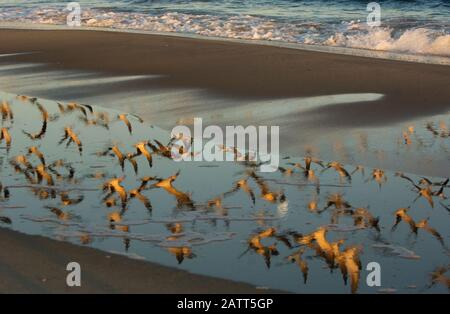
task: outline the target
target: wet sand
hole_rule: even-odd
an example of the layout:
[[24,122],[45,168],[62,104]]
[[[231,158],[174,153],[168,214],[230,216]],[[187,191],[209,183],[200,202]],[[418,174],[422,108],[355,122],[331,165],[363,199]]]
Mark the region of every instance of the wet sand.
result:
[[[436,153],[432,157],[414,153],[405,158],[399,158],[394,146],[404,127],[413,124],[424,126],[430,116],[448,113],[450,106],[450,66],[427,64],[361,57],[254,44],[237,43],[228,41],[121,32],[70,30],[15,30],[1,29],[2,42],[0,54],[35,52],[0,58],[0,65],[13,68],[1,72],[11,76],[0,80],[0,90],[12,93],[20,93],[51,99],[89,103],[137,114],[146,120],[168,131],[179,121],[188,121],[193,117],[202,117],[205,123],[221,125],[280,125],[280,151],[283,155],[302,156],[311,151],[326,160],[338,159],[347,164],[362,165],[431,176],[450,176],[447,157]],[[369,147],[377,153],[358,156],[356,147],[347,147],[350,139],[369,136]],[[335,148],[344,146],[349,152],[336,152]],[[388,137],[384,131],[387,127],[392,131]],[[355,97],[351,102],[345,94]],[[424,158],[433,162],[423,163]],[[382,154],[382,160],[376,154]]]
[[[213,293],[239,294],[258,293],[279,293],[280,291],[261,289],[257,289],[251,285],[189,273],[184,271],[101,251],[87,247],[83,247],[38,236],[27,235],[6,229],[0,228],[0,293],[166,293],[170,294]],[[66,277],[69,272],[65,271],[67,263],[77,261],[81,266],[81,276],[82,286],[69,288],[66,284]]]
[[[296,140],[312,129],[307,135],[314,137],[316,133],[327,134],[329,128],[338,127],[343,129],[361,126],[385,126],[415,118],[448,112],[450,105],[450,66],[445,66],[393,61],[219,41],[152,35],[83,31],[0,30],[1,41],[0,54],[31,52],[35,53],[7,57],[7,62],[44,64],[44,69],[67,71],[76,70],[97,72],[113,76],[153,75],[151,78],[117,84],[58,90],[47,89],[30,95],[55,99],[76,99],[83,94],[98,95],[100,100],[105,94],[125,92],[188,89],[203,90],[210,96],[228,100],[232,107],[234,100],[243,103],[350,93],[370,93],[384,95],[379,100],[324,105],[309,110],[306,115],[313,117],[308,124],[299,123],[304,112],[279,117],[265,122],[291,124],[286,140]],[[224,293],[268,292],[251,286],[192,274],[170,268],[44,238],[20,234],[7,230],[0,230],[0,292],[89,292]],[[80,262],[85,270],[82,288],[70,289],[65,286],[65,265],[72,260]],[[445,175],[449,169],[424,163],[418,166],[415,159],[405,160],[411,169],[430,174]],[[180,108],[191,105],[188,114],[203,113],[224,103],[211,101],[208,106],[191,104],[181,101]],[[179,111],[173,108],[158,108],[160,114],[177,116]],[[165,126],[156,114],[151,121],[160,126]],[[256,116],[247,118],[251,123],[261,123]],[[152,116],[152,111],[145,108],[145,103],[140,108]],[[448,160],[444,158],[440,163],[448,167]],[[20,76],[22,70],[16,68],[16,74]],[[8,90],[17,94],[22,90]],[[142,113],[135,110],[121,110]]]
[[37,52],[33,54],[18,55],[7,59],[18,62],[47,63],[49,68],[64,70],[87,70],[120,75],[158,75],[162,77],[142,80],[121,88],[128,91],[144,88],[191,88],[206,89],[210,94],[231,99],[273,99],[353,93],[377,93],[386,96],[363,107],[360,103],[353,103],[322,107],[308,113],[321,117],[313,123],[328,126],[383,125],[423,115],[442,113],[450,108],[450,66],[435,65],[385,60],[257,45],[250,45],[231,42],[142,34],[96,31],[62,30],[0,30],[2,41],[0,53]]

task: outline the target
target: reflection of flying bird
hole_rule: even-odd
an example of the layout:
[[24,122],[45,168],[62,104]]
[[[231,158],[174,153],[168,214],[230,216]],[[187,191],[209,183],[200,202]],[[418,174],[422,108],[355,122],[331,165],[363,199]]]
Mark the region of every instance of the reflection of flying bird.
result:
[[107,175],[104,173],[100,171],[95,171],[97,172],[91,173],[84,175],[85,178],[89,178],[93,179],[98,180],[106,178]]
[[129,190],[129,194],[130,198],[136,198],[143,203],[146,208],[150,211],[152,210],[152,206],[149,199],[142,194],[139,189],[134,189],[130,191]]
[[165,145],[156,139],[154,139],[154,141],[156,144],[156,146],[150,143],[148,144],[156,154],[160,155],[167,158],[171,159],[172,157],[171,147],[169,143],[169,145]]
[[433,122],[427,122],[426,125],[426,129],[431,133],[432,133],[433,136],[439,136],[439,132],[435,127]]
[[[124,165],[125,159],[128,159],[123,152],[119,149],[118,145],[113,145],[115,146],[110,147],[106,150],[102,152],[98,152],[97,155],[100,156],[105,156],[112,152],[113,154],[117,159],[121,167],[122,171],[124,170]],[[131,155],[129,156],[135,156],[133,155],[129,154]]]
[[344,199],[342,194],[338,193],[333,193],[328,197],[327,204],[324,210],[328,209],[329,207],[334,206],[336,209],[351,208],[351,207],[350,203],[345,200]]
[[340,163],[336,161],[331,161],[333,162],[328,163],[326,167],[323,171],[327,170],[327,169],[331,168],[335,169],[338,174],[339,174],[341,178],[344,177],[349,181],[351,181],[351,176],[341,163]]
[[[178,262],[180,264],[182,263],[185,257],[190,258],[194,258],[195,256],[190,248],[186,246],[179,246],[175,247],[169,247],[168,250],[171,254],[175,255]],[[171,232],[171,235],[167,237],[166,238],[167,241],[176,241],[181,235],[182,237],[183,228],[181,224],[179,223],[168,223],[170,224],[166,224],[166,228]]]
[[316,211],[319,213],[319,214],[326,210],[332,206],[334,206],[334,208],[331,217],[331,223],[333,224],[337,224],[340,216],[343,215],[353,215],[354,213],[352,209],[351,210],[351,205],[346,201],[344,199],[342,195],[343,194],[335,193],[330,195],[329,194],[327,201],[327,205],[321,210]]
[[41,113],[42,118],[42,126],[39,132],[37,133],[29,133],[23,130],[22,132],[26,135],[31,139],[33,140],[42,139],[42,137],[46,134],[48,119],[49,121],[49,116],[47,111],[41,104],[36,102],[36,105]]
[[54,185],[54,181],[52,176],[48,172],[46,167],[42,163],[35,168],[35,172],[37,177],[37,182],[40,183],[44,180],[47,182],[47,185]]
[[94,118],[89,118],[85,116],[80,116],[79,119],[89,126],[99,126],[109,130],[109,125],[110,121],[109,116],[107,112],[96,112],[92,114],[94,114]]
[[410,178],[403,173],[401,172],[397,172],[396,171],[395,176],[397,176],[406,180],[412,183],[413,184],[415,184],[415,182]]
[[287,176],[291,176],[294,172],[294,168],[285,168],[280,166],[279,168],[278,166],[278,170],[284,175]]
[[358,226],[362,225],[364,227],[369,226],[374,228],[378,231],[380,231],[379,224],[379,217],[375,218],[367,209],[363,208],[358,208],[353,211],[354,225]]
[[81,105],[77,103],[75,103],[71,102],[73,103],[68,103],[66,106],[66,110],[69,111],[73,111],[78,110],[85,116],[87,116],[87,112],[85,108]]
[[450,180],[450,178],[447,179],[439,185],[441,185],[441,186],[439,190],[433,193],[433,195],[437,196],[442,199],[446,199],[446,197],[444,193],[444,189],[447,185]]
[[11,164],[14,166],[18,166],[23,165],[28,170],[33,170],[33,166],[32,165],[29,161],[27,157],[23,155],[17,155],[11,160]]
[[317,193],[315,193],[312,199],[307,203],[307,207],[308,211],[312,212],[313,213],[317,213],[319,211],[318,206],[318,204]]
[[431,285],[429,286],[432,286],[437,283],[440,283],[447,287],[450,291],[450,278],[444,275],[446,274],[446,273],[449,269],[448,265],[447,267],[439,267],[434,270],[431,274]]
[[32,155],[33,153],[38,159],[39,157],[40,162],[45,165],[46,164],[45,161],[44,155],[36,146],[32,146],[28,148],[28,155]]
[[[15,171],[15,172],[23,174],[27,180],[30,184],[36,184],[35,180],[33,176],[34,175],[34,171],[33,167],[28,161],[25,156],[21,155],[19,155],[10,161],[10,163],[13,167]],[[26,169],[22,169],[21,164],[22,164],[22,160],[20,160],[24,157],[25,157],[23,161],[27,164],[25,165]]]
[[122,169],[123,171],[124,167],[124,162],[125,158],[123,153],[120,150],[117,145],[115,145],[109,149],[111,149],[111,150],[117,158]]
[[225,193],[224,192],[224,196],[237,192],[238,190],[242,190],[243,191],[249,195],[253,203],[254,204],[255,204],[256,198],[253,191],[248,184],[248,178],[244,178],[237,181],[234,185],[234,186],[232,190]]
[[450,132],[445,122],[443,121],[441,121],[439,122],[440,136],[443,138],[449,137],[450,136]]
[[4,140],[6,144],[6,145],[8,152],[11,146],[12,138],[7,128],[6,127],[2,127],[0,131],[0,143]]
[[47,207],[46,208],[50,210],[51,212],[57,216],[57,218],[64,221],[69,220],[70,216],[69,214],[56,207],[45,206]]
[[355,168],[350,174],[351,175],[355,174],[357,172],[361,172],[361,173],[364,178],[365,174],[365,168],[361,165],[357,165]]
[[357,291],[360,276],[360,272],[362,267],[361,262],[359,256],[361,249],[358,247],[349,247],[342,252],[338,254],[337,258],[337,262],[342,273],[345,284],[347,284],[347,279],[350,275],[351,292],[354,293]]
[[151,176],[147,176],[140,179],[141,180],[141,184],[138,189],[140,191],[141,191],[147,188],[148,183],[151,181],[155,181],[159,179],[159,178]]
[[299,163],[288,163],[291,165],[302,170],[307,171],[311,169],[312,162],[313,163],[315,163],[319,165],[323,168],[324,168],[324,165],[322,161],[314,157],[308,156],[306,156],[305,158],[304,156],[305,166],[303,166]]
[[61,203],[65,206],[69,206],[76,205],[80,203],[84,200],[84,196],[82,195],[76,198],[70,198],[68,192],[62,192],[60,193]]
[[381,169],[377,168],[372,170],[371,179],[378,183],[378,184],[381,188],[381,185],[387,181],[387,178],[384,171]]
[[98,118],[94,118],[90,119],[85,116],[80,116],[79,119],[81,121],[87,126],[99,126],[109,130],[109,128],[108,121]]
[[317,230],[307,235],[293,234],[295,240],[298,244],[305,245],[312,248],[315,248],[318,255],[323,257],[331,268],[333,268],[335,264],[335,260],[339,247],[343,242],[343,240],[331,243],[326,239],[327,229],[326,227],[319,227]]
[[304,283],[306,284],[307,280],[308,273],[309,269],[308,265],[304,259],[302,258],[303,252],[304,254],[305,248],[303,247],[299,249],[299,250],[292,254],[287,257],[287,260],[296,263],[302,272],[303,276]]
[[222,144],[218,145],[218,147],[219,149],[226,153],[232,153],[234,156],[234,161],[238,161],[242,159],[242,154],[243,153],[239,152],[238,148],[234,146],[235,147],[228,147]]
[[178,264],[181,264],[184,260],[186,258],[191,259],[196,257],[197,256],[193,253],[191,248],[187,247],[171,247],[167,249],[171,254],[175,255],[176,258],[178,262]]
[[68,174],[66,176],[67,179],[73,179],[73,178],[75,174],[75,170],[72,166],[61,159],[57,160],[48,165],[48,167],[46,168],[50,169],[48,170],[57,176],[57,178],[62,178],[63,176],[55,169],[58,168],[65,168],[68,172]]
[[117,117],[117,119],[123,121],[126,125],[130,134],[132,134],[132,126],[129,120],[128,119],[126,114],[119,114]]
[[285,199],[284,193],[272,191],[264,180],[253,171],[249,173],[251,178],[252,177],[255,181],[259,188],[261,193],[261,198],[267,201],[271,202],[275,202],[279,199],[282,203]]
[[222,198],[220,197],[216,197],[216,198],[209,200],[208,199],[207,205],[208,207],[212,207],[221,208],[223,207],[222,200]]
[[127,153],[126,158],[131,164],[136,175],[137,173],[138,175],[138,166],[137,162],[134,157],[134,154],[130,153]]
[[322,167],[323,168],[325,167],[322,161],[316,158],[309,156],[307,156],[304,158],[305,162],[305,170],[310,170],[311,166],[311,163],[315,163]]
[[[426,178],[422,178],[419,183],[419,185],[416,184],[413,180],[402,173],[397,171],[396,175],[410,182],[417,191],[418,195],[414,201],[415,202],[418,198],[422,197],[426,199],[431,206],[432,207],[434,207],[434,202],[432,197],[435,195],[435,191],[434,193],[431,188],[433,184],[431,181]],[[442,191],[443,193],[443,188]]]
[[432,208],[433,206],[434,208],[434,202],[432,196],[434,195],[432,189],[431,191],[431,186],[427,185],[426,187],[421,187],[414,184],[414,187],[417,189],[418,195],[414,201],[415,202],[418,198],[422,197],[426,199]]
[[[122,214],[119,212],[112,212],[108,214],[108,219],[110,223],[110,228],[114,230],[118,230],[124,232],[129,232],[129,225],[119,224],[122,220]],[[127,239],[124,240],[127,242]]]
[[64,114],[67,113],[72,112],[76,110],[80,111],[83,115],[85,117],[87,117],[87,113],[86,108],[91,112],[89,113],[93,113],[93,109],[92,106],[84,104],[79,104],[74,102],[70,102],[72,103],[69,103],[64,106],[63,104],[59,103],[57,103],[60,113]]
[[174,196],[177,200],[178,206],[187,206],[193,208],[194,206],[193,202],[188,194],[184,192],[177,190],[172,184],[178,177],[180,173],[180,171],[177,172],[177,173],[164,179],[158,178],[155,179],[157,182],[152,185],[152,187],[161,188],[163,189],[170,194]]
[[251,249],[261,256],[263,256],[267,267],[270,268],[271,262],[271,257],[279,255],[279,253],[276,247],[276,243],[269,246],[266,246],[261,243],[261,240],[265,238],[272,237],[276,235],[276,229],[272,227],[258,233],[254,235],[248,240],[249,250]]
[[11,122],[14,118],[14,116],[9,104],[9,103],[3,100],[3,101],[0,107],[0,113],[2,117],[2,121],[4,121],[7,119],[9,119]]
[[116,206],[116,199],[114,198],[107,198],[104,200],[104,204],[108,207],[111,207]]
[[132,114],[126,114],[122,113],[117,115],[116,119],[125,123],[130,134],[132,134],[133,128],[132,130],[132,125],[129,119],[128,118],[129,116],[133,117],[139,121],[141,123],[143,123],[143,118],[142,120],[139,116]]
[[109,222],[111,222],[118,223],[122,221],[122,217],[120,213],[118,212],[112,212],[108,214],[108,218]]
[[80,243],[84,245],[90,244],[92,242],[92,238],[91,237],[88,233],[84,233],[80,235],[79,240],[80,238]]
[[169,146],[175,143],[180,141],[183,142],[183,143],[185,147],[189,147],[193,144],[194,140],[194,138],[190,136],[184,135],[183,133],[179,133],[177,134],[173,134],[169,142]]
[[395,213],[396,220],[394,226],[393,224],[392,230],[394,230],[396,229],[398,225],[402,220],[409,224],[411,231],[414,231],[412,232],[417,233],[417,227],[415,221],[411,218],[413,217],[409,216],[407,212],[411,209],[409,208],[399,208]]
[[402,134],[405,146],[406,145],[411,145],[412,143],[412,141],[409,133],[405,132],[402,132]]
[[323,162],[320,160],[316,158],[309,156],[308,156],[304,158],[305,163],[305,167],[300,163],[289,163],[289,164],[294,166],[294,168],[297,168],[303,171],[304,176],[309,179],[314,181],[316,178],[314,171],[311,168],[312,163],[315,163],[319,165],[323,168],[324,168]]
[[110,194],[117,193],[121,199],[123,207],[126,203],[128,199],[128,197],[127,193],[125,189],[121,184],[121,183],[124,179],[124,177],[120,177],[122,178],[114,178],[104,183],[103,188],[104,191],[109,191],[109,195],[105,199],[109,198]]
[[17,99],[19,99],[19,100],[24,102],[27,101],[31,103],[35,103],[37,100],[37,98],[36,97],[32,97],[24,95],[17,95]]
[[333,224],[339,224],[339,220],[341,216],[353,216],[354,214],[354,213],[353,209],[343,208],[341,208],[339,209],[336,208],[332,210],[330,219],[330,223]]
[[443,245],[444,245],[444,242],[442,237],[438,231],[437,233],[437,230],[429,226],[428,221],[428,219],[425,219],[420,221],[416,224],[416,228],[418,229],[422,229],[426,231],[432,235]]
[[183,226],[179,223],[170,223],[166,225],[167,229],[173,234],[178,234],[182,232],[183,230]]
[[81,155],[82,151],[82,143],[76,134],[72,129],[71,127],[65,127],[64,131],[64,135],[62,139],[60,140],[59,144],[61,144],[65,141],[67,140],[67,142],[66,147],[67,147],[73,142],[76,144]]
[[135,155],[135,156],[144,155],[148,162],[150,167],[152,167],[152,156],[151,154],[146,147],[149,143],[148,141],[144,142],[141,142],[137,143],[134,145],[137,151]]

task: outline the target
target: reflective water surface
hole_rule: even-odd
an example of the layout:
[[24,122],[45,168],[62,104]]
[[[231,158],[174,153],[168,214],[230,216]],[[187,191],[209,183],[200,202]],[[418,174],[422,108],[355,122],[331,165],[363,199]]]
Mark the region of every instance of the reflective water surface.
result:
[[[299,292],[373,293],[378,292],[420,293],[429,292],[446,292],[448,283],[450,202],[447,198],[449,182],[443,177],[423,177],[410,174],[316,159],[314,150],[307,151],[306,158],[282,156],[280,168],[275,173],[260,173],[253,161],[221,162],[174,162],[167,152],[172,146],[168,132],[144,121],[140,117],[89,104],[63,103],[0,92],[1,129],[0,154],[1,172],[0,226],[31,234],[39,234],[188,270],[192,272],[247,282],[262,288],[267,287]],[[398,128],[393,145],[403,157],[419,148],[442,154],[449,149],[450,135],[445,118]],[[381,265],[382,287],[368,287],[366,283],[366,265],[375,261]],[[358,141],[365,154],[373,154],[362,137]]]

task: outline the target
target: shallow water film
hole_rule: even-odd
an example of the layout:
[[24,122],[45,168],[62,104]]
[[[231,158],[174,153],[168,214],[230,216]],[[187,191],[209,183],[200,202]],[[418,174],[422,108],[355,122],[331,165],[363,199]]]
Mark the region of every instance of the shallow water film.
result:
[[[247,282],[262,288],[273,288],[295,292],[375,293],[380,292],[422,293],[427,292],[446,292],[448,288],[450,202],[447,198],[449,184],[447,178],[418,176],[411,174],[354,166],[318,159],[312,154],[302,157],[281,156],[281,164],[275,173],[260,173],[257,161],[248,160],[243,153],[236,162],[174,162],[169,152],[175,145],[168,132],[146,123],[137,116],[92,105],[58,102],[0,92],[1,126],[0,157],[0,225],[29,234],[37,234],[185,269],[197,273]],[[398,144],[403,152],[416,147],[444,152],[449,148],[450,134],[444,121],[432,121],[399,131]],[[381,268],[381,287],[370,287],[366,284],[367,264],[377,262]]]

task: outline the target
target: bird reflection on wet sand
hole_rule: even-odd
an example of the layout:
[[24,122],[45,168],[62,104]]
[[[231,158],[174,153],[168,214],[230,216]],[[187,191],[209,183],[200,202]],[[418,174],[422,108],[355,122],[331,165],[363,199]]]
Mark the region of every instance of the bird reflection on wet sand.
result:
[[[304,287],[314,286],[319,281],[334,280],[333,273],[340,273],[338,284],[354,294],[362,287],[363,264],[384,257],[364,248],[380,246],[399,247],[399,242],[411,249],[422,249],[421,244],[440,243],[439,263],[448,263],[447,239],[449,234],[439,221],[448,219],[448,179],[420,177],[379,168],[371,169],[364,165],[351,166],[336,160],[328,162],[320,160],[310,152],[303,158],[282,158],[282,164],[269,174],[257,172],[261,163],[255,160],[250,152],[242,152],[233,147],[220,146],[221,151],[235,155],[236,162],[215,168],[193,163],[175,163],[172,159],[172,149],[181,155],[194,154],[184,149],[193,145],[193,139],[180,134],[170,138],[166,132],[149,126],[138,116],[110,111],[87,104],[53,102],[29,96],[3,94],[5,99],[0,99],[1,130],[0,139],[1,180],[0,185],[0,225],[21,229],[24,221],[42,224],[42,233],[50,236],[75,234],[79,244],[103,246],[102,241],[114,241],[118,237],[127,252],[141,249],[133,242],[153,243],[179,265],[187,268],[198,263],[208,268],[216,253],[225,264],[254,270],[260,279],[263,272],[277,274],[288,264],[296,265],[289,271],[301,273]],[[447,141],[450,137],[446,122],[430,123],[422,126],[410,126],[402,135],[402,145],[411,147],[428,133],[435,140]],[[435,269],[421,269],[431,276],[431,287],[440,284],[448,287],[447,269],[437,265]],[[252,256],[263,262],[248,266]],[[367,137],[361,147],[368,154]],[[415,242],[407,241],[410,235],[415,237]],[[317,264],[328,270],[321,272]],[[218,252],[220,246],[227,254]],[[215,222],[223,220],[224,225]]]

